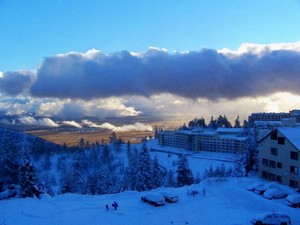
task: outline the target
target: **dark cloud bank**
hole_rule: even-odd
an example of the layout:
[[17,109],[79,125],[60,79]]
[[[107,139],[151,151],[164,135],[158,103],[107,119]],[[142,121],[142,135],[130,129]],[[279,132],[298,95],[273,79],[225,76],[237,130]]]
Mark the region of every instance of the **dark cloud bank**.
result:
[[[46,58],[37,72],[37,78],[31,87],[31,94],[40,97],[74,98],[89,99],[113,96],[136,95],[149,97],[154,94],[169,93],[193,99],[198,98],[206,98],[214,101],[221,98],[232,99],[243,97],[254,97],[266,95],[280,91],[300,94],[300,52],[286,50],[266,51],[259,55],[247,53],[234,56],[229,56],[213,50],[205,49],[195,52],[169,54],[165,51],[155,49],[151,49],[144,54],[132,54],[126,51],[105,55],[99,52],[90,55],[86,54],[72,53],[59,56]],[[0,82],[0,87],[11,94],[15,94],[23,89],[29,84],[25,79],[20,86],[20,81],[13,77],[10,82],[3,78]],[[15,81],[18,88],[10,90],[5,86]]]

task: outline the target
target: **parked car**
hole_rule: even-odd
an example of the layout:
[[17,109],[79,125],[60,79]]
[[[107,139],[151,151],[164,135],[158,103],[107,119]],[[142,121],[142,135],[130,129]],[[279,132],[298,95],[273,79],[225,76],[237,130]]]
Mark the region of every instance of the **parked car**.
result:
[[296,208],[300,207],[300,194],[292,194],[294,195],[290,195],[286,198],[286,202],[287,201],[289,206]]
[[278,199],[287,197],[288,195],[286,191],[276,188],[269,188],[271,189],[267,189],[263,194],[264,197],[268,199]]
[[141,199],[142,201],[155,206],[155,207],[162,206],[165,204],[165,200],[163,196],[158,194],[148,194],[146,195],[141,197]]
[[248,187],[247,190],[252,191],[260,195],[263,195],[265,191],[271,188],[278,188],[277,184],[271,183],[255,183],[255,184]]
[[174,195],[170,193],[167,193],[163,192],[162,194],[166,202],[171,203],[173,203],[178,202],[179,198],[177,195]]
[[252,219],[252,224],[257,225],[266,225],[270,224],[275,225],[291,225],[291,221],[290,217],[286,214],[282,212],[271,212],[269,213],[265,213],[261,215],[256,218]]

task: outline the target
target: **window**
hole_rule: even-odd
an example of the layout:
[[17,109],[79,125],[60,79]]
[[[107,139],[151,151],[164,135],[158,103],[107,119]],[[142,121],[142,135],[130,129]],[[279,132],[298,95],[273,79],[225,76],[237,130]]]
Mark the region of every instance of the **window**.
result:
[[290,187],[297,188],[298,188],[298,182],[294,180],[290,180]]
[[278,149],[277,148],[273,148],[272,146],[271,151],[271,155],[276,155],[277,157],[278,153]]
[[277,176],[277,182],[282,183],[282,177],[281,176]]
[[298,174],[299,170],[300,169],[296,166],[290,166],[290,172],[294,174]]
[[278,137],[278,144],[284,145],[285,143],[285,138],[283,137]]
[[270,176],[270,180],[275,181],[276,181],[277,176],[275,174],[271,173],[268,175]]
[[277,162],[277,168],[282,168],[282,163],[281,162]]
[[274,131],[271,135],[271,139],[273,140],[277,140],[277,131]]
[[265,171],[262,171],[262,177],[266,179],[269,179],[269,173]]
[[265,166],[269,166],[269,160],[264,158],[262,160],[262,164]]
[[275,168],[276,168],[276,161],[270,160],[270,167]]
[[290,152],[290,158],[296,160],[298,160],[298,152]]

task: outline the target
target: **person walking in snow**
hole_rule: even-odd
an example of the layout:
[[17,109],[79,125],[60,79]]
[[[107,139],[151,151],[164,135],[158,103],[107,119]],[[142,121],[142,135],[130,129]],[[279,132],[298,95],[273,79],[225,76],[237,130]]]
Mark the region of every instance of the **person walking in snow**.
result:
[[106,209],[108,212],[109,208],[109,207],[106,203]]
[[116,211],[118,207],[118,204],[115,200],[113,204],[112,203],[112,208],[113,206]]

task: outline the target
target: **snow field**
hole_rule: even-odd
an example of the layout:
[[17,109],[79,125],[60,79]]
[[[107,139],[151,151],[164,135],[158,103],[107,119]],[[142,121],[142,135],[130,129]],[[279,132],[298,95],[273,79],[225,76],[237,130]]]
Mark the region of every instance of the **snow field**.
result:
[[[179,203],[167,203],[161,207],[155,207],[141,201],[139,198],[148,192],[143,192],[129,191],[116,194],[97,196],[70,194],[59,195],[53,198],[45,196],[41,199],[16,199],[0,201],[0,225],[87,225],[154,225],[177,224],[186,224],[199,225],[203,224],[216,225],[249,225],[252,218],[259,214],[270,211],[283,211],[290,215],[292,220],[293,224],[300,224],[300,209],[296,209],[288,207],[284,200],[269,200],[245,189],[250,184],[259,180],[254,177],[252,178],[230,178],[220,181],[214,179],[204,180],[200,184],[178,188],[161,188],[150,191],[154,193],[170,192],[179,196]],[[120,205],[116,212],[110,205],[115,201]],[[187,194],[189,190],[196,190],[200,193],[194,196]],[[206,195],[204,197],[202,191],[204,187],[206,191]],[[107,203],[109,206],[109,210],[104,209]]]

